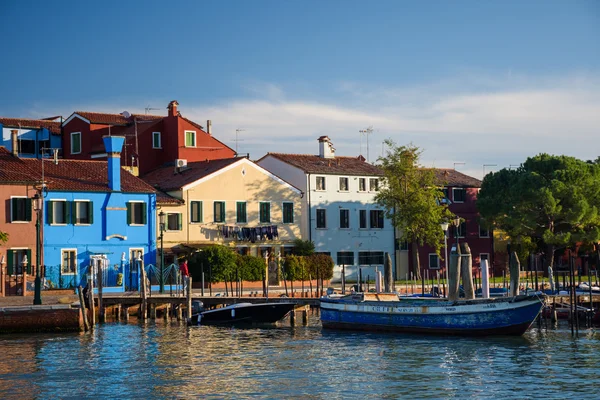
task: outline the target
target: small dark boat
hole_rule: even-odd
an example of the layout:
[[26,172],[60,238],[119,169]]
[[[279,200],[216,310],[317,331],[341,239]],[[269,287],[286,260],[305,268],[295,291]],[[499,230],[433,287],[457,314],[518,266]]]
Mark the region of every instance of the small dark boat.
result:
[[295,303],[287,302],[257,303],[259,304],[247,303],[237,303],[225,307],[208,310],[205,310],[201,302],[194,302],[192,317],[187,323],[191,325],[242,325],[265,324],[273,324],[282,319],[297,305]]

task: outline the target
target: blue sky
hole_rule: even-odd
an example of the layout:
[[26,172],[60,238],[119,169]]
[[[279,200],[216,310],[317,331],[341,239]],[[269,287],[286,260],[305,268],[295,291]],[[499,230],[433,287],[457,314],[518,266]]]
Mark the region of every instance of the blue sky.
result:
[[356,155],[361,152],[360,130],[373,125],[369,140],[371,161],[382,152],[381,142],[388,137],[403,145],[410,142],[424,149],[423,164],[452,168],[458,161],[457,169],[480,178],[483,164],[497,164],[486,171],[521,163],[528,156],[543,152],[572,155],[585,159],[598,157],[600,132],[600,2],[596,1],[371,1],[188,1],[168,2],[146,1],[58,2],[9,0],[0,3],[0,88],[0,116],[35,118],[69,114],[75,110],[111,112],[144,112],[144,107],[160,108],[151,113],[165,114],[168,101],[178,99],[182,114],[202,124],[211,118],[215,135],[234,147],[235,129],[241,129],[239,149],[256,159],[268,151],[316,153],[318,135],[329,135],[340,155]]

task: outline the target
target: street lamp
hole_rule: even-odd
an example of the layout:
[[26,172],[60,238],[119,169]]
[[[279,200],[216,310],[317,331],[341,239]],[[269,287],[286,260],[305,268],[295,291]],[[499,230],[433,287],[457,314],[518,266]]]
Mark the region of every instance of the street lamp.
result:
[[442,222],[440,225],[444,233],[444,250],[445,270],[445,275],[446,285],[443,286],[445,287],[448,283],[448,265],[447,244],[447,233],[449,225],[449,223],[447,222]]
[[164,293],[164,283],[163,276],[164,260],[163,239],[163,235],[166,227],[165,224],[165,217],[166,217],[165,213],[161,210],[159,214],[159,224],[160,234],[161,256],[161,264],[159,272],[159,293]]
[[42,305],[41,296],[41,288],[40,265],[40,261],[41,257],[40,252],[41,252],[40,245],[40,214],[42,210],[43,206],[43,200],[39,193],[36,193],[33,198],[33,206],[36,213],[36,273],[34,291],[34,298],[33,305]]
[[455,229],[456,239],[456,252],[459,253],[459,242],[458,237],[459,239],[459,233],[460,217],[456,216],[456,217],[454,220]]

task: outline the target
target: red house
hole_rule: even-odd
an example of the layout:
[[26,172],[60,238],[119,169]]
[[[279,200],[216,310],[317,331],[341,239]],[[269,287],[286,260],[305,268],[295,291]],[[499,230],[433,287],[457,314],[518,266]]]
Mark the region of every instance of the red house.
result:
[[63,157],[71,159],[93,159],[106,157],[102,140],[103,135],[122,135],[126,137],[121,160],[122,166],[129,167],[130,171],[140,175],[169,163],[181,167],[189,161],[200,161],[235,157],[235,151],[211,135],[211,123],[207,120],[207,129],[196,123],[182,116],[178,109],[178,101],[170,101],[167,116],[130,114],[126,111],[120,114],[112,114],[78,111],[74,112],[63,124]]
[[[474,270],[480,268],[481,259],[488,259],[489,264],[492,265],[493,247],[493,237],[492,232],[485,229],[480,225],[479,215],[476,206],[476,201],[481,185],[481,181],[452,169],[435,169],[437,181],[444,185],[444,190],[450,211],[461,218],[462,223],[458,227],[451,223],[448,228],[447,239],[447,250],[449,255],[453,246],[458,243],[467,242],[471,251]],[[422,246],[419,250],[421,272],[433,279],[439,270],[440,277],[447,266],[444,260],[444,251],[442,247],[441,260],[430,246]],[[408,259],[412,264],[412,256],[408,247]]]

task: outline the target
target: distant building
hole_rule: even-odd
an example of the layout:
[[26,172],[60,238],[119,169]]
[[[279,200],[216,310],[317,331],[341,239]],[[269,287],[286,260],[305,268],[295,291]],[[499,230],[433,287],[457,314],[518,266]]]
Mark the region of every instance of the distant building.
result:
[[121,164],[137,175],[141,175],[166,164],[183,166],[189,162],[235,157],[235,151],[214,137],[211,132],[211,122],[207,121],[206,129],[200,125],[182,116],[178,109],[178,101],[170,101],[167,116],[131,114],[125,111],[120,114],[113,114],[77,111],[67,118],[63,124],[63,157],[67,159],[102,159],[106,157],[101,137],[108,135],[120,135],[126,137],[121,159]]
[[302,204],[302,226],[303,238],[314,242],[316,252],[329,254],[336,264],[333,281],[340,281],[342,266],[348,279],[356,280],[359,267],[364,278],[374,279],[376,270],[382,271],[386,252],[394,259],[394,230],[390,220],[385,218],[384,209],[374,202],[383,174],[381,169],[366,162],[362,156],[354,157],[336,156],[334,146],[326,135],[318,138],[319,146],[319,155],[312,155],[269,153],[257,161],[259,165],[284,179],[305,193]]
[[19,157],[28,158],[54,157],[51,149],[60,149],[62,145],[61,130],[61,122],[54,121],[62,117],[54,117],[49,119],[36,120],[32,119],[6,118],[0,118],[0,130],[2,134],[0,145]]

